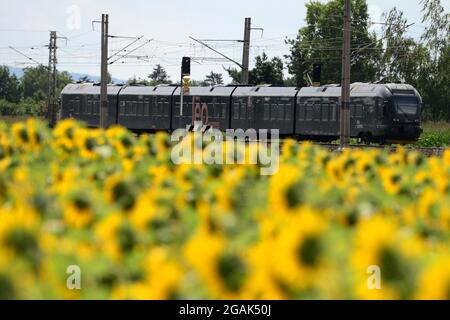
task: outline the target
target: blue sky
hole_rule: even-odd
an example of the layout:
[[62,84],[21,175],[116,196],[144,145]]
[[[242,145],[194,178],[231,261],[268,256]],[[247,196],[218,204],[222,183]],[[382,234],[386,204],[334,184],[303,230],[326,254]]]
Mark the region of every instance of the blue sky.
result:
[[[244,17],[252,17],[253,26],[264,28],[263,38],[258,30],[252,32],[251,60],[264,51],[270,56],[286,54],[288,49],[283,40],[286,36],[294,37],[299,27],[304,26],[305,6],[306,1],[298,0],[269,1],[265,0],[229,0],[225,1],[199,0],[132,0],[126,1],[108,0],[71,0],[67,1],[47,0],[0,0],[0,63],[15,66],[26,66],[27,59],[7,47],[12,46],[38,62],[46,63],[48,52],[44,46],[49,38],[48,30],[57,30],[60,36],[66,36],[68,40],[59,39],[59,70],[95,74],[99,73],[100,34],[98,25],[92,30],[92,20],[99,20],[102,13],[109,13],[111,35],[136,37],[143,35],[145,39],[155,39],[132,54],[134,57],[121,60],[110,66],[110,71],[114,77],[126,80],[134,75],[138,77],[146,77],[158,62],[168,70],[173,81],[178,79],[180,59],[183,55],[213,58],[192,63],[192,78],[201,79],[212,70],[225,74],[223,67],[232,66],[230,62],[218,60],[219,56],[199,45],[194,45],[189,36],[205,39],[239,39],[243,37]],[[380,21],[382,12],[396,6],[403,11],[410,22],[417,23],[409,29],[411,36],[418,37],[423,30],[420,0],[368,0],[369,10],[373,21]],[[220,43],[214,42],[210,44],[239,62],[242,57],[241,44],[232,42]],[[132,40],[121,38],[115,38],[110,40],[110,50],[111,54],[128,44]],[[450,0],[441,0],[448,11],[450,8]]]

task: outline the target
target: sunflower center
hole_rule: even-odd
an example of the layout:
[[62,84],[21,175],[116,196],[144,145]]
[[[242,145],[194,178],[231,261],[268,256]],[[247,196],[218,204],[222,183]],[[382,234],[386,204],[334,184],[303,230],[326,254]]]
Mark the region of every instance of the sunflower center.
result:
[[241,288],[245,278],[247,271],[246,266],[239,256],[232,254],[225,254],[220,257],[218,261],[218,272],[220,276],[223,280],[229,291],[236,292]]
[[403,278],[404,272],[402,264],[399,257],[393,249],[389,248],[385,248],[381,251],[380,258],[380,267],[383,273],[383,277],[386,281],[391,282],[400,280]]
[[286,196],[287,204],[289,208],[293,208],[301,204],[302,200],[302,189],[300,185],[298,184],[294,184],[290,186],[289,186],[286,191]]
[[124,225],[119,228],[117,235],[119,245],[122,250],[122,251],[127,252],[132,250],[136,243],[136,238],[133,232],[129,226],[125,225]]
[[310,236],[303,241],[298,248],[298,258],[301,264],[311,267],[316,266],[319,260],[320,255],[321,247],[320,239],[316,236]]

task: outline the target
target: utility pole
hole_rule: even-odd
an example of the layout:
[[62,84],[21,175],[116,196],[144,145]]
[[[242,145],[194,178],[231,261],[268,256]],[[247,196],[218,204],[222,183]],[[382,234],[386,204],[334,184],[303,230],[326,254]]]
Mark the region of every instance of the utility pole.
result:
[[[241,84],[245,85],[249,83],[249,72],[250,40],[251,30],[261,30],[261,37],[263,37],[264,29],[259,27],[252,28],[251,23],[251,18],[247,17],[249,18],[245,18],[244,40],[219,40],[217,39],[201,40],[190,37],[193,40],[199,43],[214,52],[218,54],[224,58],[240,67],[242,71],[241,76]],[[243,42],[243,53],[242,64],[236,61],[215,49],[209,45],[204,42],[208,41],[218,41]]]
[[56,55],[57,45],[56,47],[57,36],[56,31],[50,31],[49,51],[48,74],[48,85],[47,108],[47,115],[50,127],[55,126],[57,118],[57,100],[56,95],[57,79],[56,68],[57,60]]
[[107,85],[108,83],[108,27],[109,19],[108,14],[102,14],[101,29],[101,75],[100,98],[100,128],[107,128],[108,110]]
[[351,54],[350,50],[351,36],[351,0],[344,0],[344,17],[343,40],[342,67],[341,97],[340,120],[340,148],[342,149],[348,147],[350,138],[350,62]]
[[245,85],[248,84],[249,80],[249,64],[250,46],[251,24],[251,19],[252,18],[249,17],[245,18],[244,35],[243,49],[242,68],[242,73],[241,84]]

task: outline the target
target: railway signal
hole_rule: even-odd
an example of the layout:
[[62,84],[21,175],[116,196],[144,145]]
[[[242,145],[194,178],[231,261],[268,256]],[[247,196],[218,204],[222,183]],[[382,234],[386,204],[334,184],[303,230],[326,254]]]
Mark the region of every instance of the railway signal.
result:
[[[180,117],[183,116],[183,96],[184,94],[188,94],[189,90],[189,86],[191,67],[191,58],[189,57],[184,57],[182,58],[181,71],[181,78],[180,99]],[[181,117],[180,120],[181,122]]]

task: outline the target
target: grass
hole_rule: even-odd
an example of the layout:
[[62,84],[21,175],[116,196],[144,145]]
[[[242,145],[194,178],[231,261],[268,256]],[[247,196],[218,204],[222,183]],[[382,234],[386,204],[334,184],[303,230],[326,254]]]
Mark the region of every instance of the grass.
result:
[[413,146],[424,147],[445,147],[450,146],[450,123],[442,121],[440,122],[427,122],[423,124],[423,129],[424,131],[417,142]]

